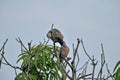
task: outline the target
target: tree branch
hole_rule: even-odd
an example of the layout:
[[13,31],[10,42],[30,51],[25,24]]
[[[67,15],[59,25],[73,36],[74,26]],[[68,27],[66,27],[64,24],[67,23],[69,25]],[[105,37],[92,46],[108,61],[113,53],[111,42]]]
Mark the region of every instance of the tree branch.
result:
[[76,78],[76,71],[75,64],[75,60],[77,52],[80,42],[79,38],[78,40],[77,38],[78,43],[77,41],[77,47],[76,45],[75,52],[73,54],[73,59],[71,63],[72,67],[72,80],[75,80]]

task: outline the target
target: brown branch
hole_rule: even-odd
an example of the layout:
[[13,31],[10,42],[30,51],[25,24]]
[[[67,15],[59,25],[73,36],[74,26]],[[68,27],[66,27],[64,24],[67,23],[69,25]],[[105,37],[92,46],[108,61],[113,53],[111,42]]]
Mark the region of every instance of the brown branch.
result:
[[[4,49],[6,44],[8,40],[7,38],[6,40],[3,44],[3,45],[0,50],[0,53],[2,50],[2,54],[0,55],[4,54]],[[1,67],[3,57],[1,57],[0,60],[0,69]]]
[[85,53],[90,60],[91,61],[91,65],[93,65],[92,74],[92,78],[90,79],[94,80],[95,68],[98,62],[97,60],[96,63],[93,55],[93,58],[90,57],[86,50],[84,46],[83,40],[81,40],[82,47]]
[[33,54],[31,52],[31,46],[32,40],[29,44],[28,42],[28,50],[29,54],[28,63],[28,69],[26,73],[27,77],[27,79],[29,79],[29,75],[28,77],[30,68],[31,64],[31,61],[33,60],[31,60],[33,56]]
[[77,41],[77,45],[73,54],[73,59],[71,63],[72,67],[72,80],[75,80],[76,76],[76,71],[75,64],[75,60],[77,52],[80,42],[79,38],[78,40],[77,38],[78,43]]
[[77,62],[75,68],[77,69],[80,59],[78,53],[77,54]]
[[73,77],[69,76],[68,72],[66,72],[65,68],[64,70],[62,66],[62,69],[67,77],[71,80],[73,79],[71,78]]
[[107,76],[105,80],[108,80],[106,79],[111,78],[113,80],[114,80],[113,76],[110,72],[109,67],[108,69],[108,64],[106,62],[106,68],[109,76]]
[[80,42],[80,41],[81,40],[77,39],[78,42],[74,53],[73,52],[73,57],[72,64],[74,64],[77,52]]
[[73,68],[72,65],[67,61],[69,60],[67,60],[63,57],[61,57],[68,65],[71,69]]
[[84,46],[83,40],[81,38],[81,43],[84,51],[88,58],[92,61],[92,59],[87,52]]
[[[16,39],[20,43],[21,46],[21,52],[23,52],[24,49],[27,51],[28,51],[28,55],[30,56],[28,57],[28,63],[20,69],[25,73],[26,76],[25,76],[27,80],[31,80],[31,78],[29,77],[29,69],[30,69],[30,65],[31,65],[31,59],[32,59],[32,57],[34,57],[35,55],[31,52],[31,43],[33,42],[31,41],[28,43],[28,48],[25,47],[25,45],[23,44],[22,40],[18,36],[18,39]],[[26,72],[25,69],[27,68],[28,70]],[[23,48],[25,48],[23,49]]]
[[54,24],[51,25],[51,31],[53,28]]
[[[106,80],[110,78],[113,80],[114,80],[112,74],[111,75],[109,68],[108,70],[108,66],[106,63],[106,67],[108,74],[106,78],[104,74],[103,76],[103,69],[106,61],[105,60],[105,56],[103,46],[103,44],[101,44],[102,53],[101,54],[101,64],[100,69],[98,73],[97,78],[95,78],[95,72],[96,66],[98,62],[94,57],[95,56],[90,57],[90,56],[87,52],[84,46],[84,44],[82,40],[80,41],[78,38],[77,41],[77,45],[75,49],[73,44],[73,58],[70,65],[70,62],[68,60],[62,57],[64,61],[65,67],[64,65],[61,69],[63,70],[65,77],[69,78],[71,80],[78,80],[82,79],[87,80],[85,79],[96,80],[100,80],[98,79],[102,80],[100,79]],[[6,40],[3,44],[3,45],[0,50],[0,51],[2,54],[1,53],[1,58],[3,58],[4,62],[3,63],[1,59],[0,61],[0,63],[1,63],[5,65],[7,65],[11,67],[15,70],[15,74],[17,75],[17,74],[16,70],[18,69],[22,71],[25,73],[26,77],[27,80],[30,80],[28,73],[29,75],[29,68],[31,64],[30,63],[32,58],[35,54],[33,53],[32,55],[31,48],[31,43],[32,42],[28,43],[28,48],[25,47],[25,46],[19,37],[17,38],[19,39],[15,39],[20,43],[21,47],[21,51],[23,51],[23,48],[29,52],[29,57],[28,61],[29,60],[27,65],[28,71],[23,71],[24,70],[20,67],[14,66],[8,62],[4,55],[4,51],[6,43],[7,43],[8,39],[6,39]],[[83,49],[89,60],[80,68],[77,68],[79,63],[79,57],[78,53],[77,53],[80,42],[81,42],[82,46]],[[89,74],[87,74],[86,70],[87,72],[88,62],[91,61],[92,68],[92,72]],[[72,72],[72,73],[71,77],[68,73],[68,71],[66,71],[66,67],[69,66]],[[44,39],[44,43],[42,45],[46,44],[44,45],[46,46],[40,49],[45,49],[49,40],[48,38],[47,43]],[[55,43],[53,43],[53,48],[55,55],[57,55],[56,52],[55,47]],[[76,77],[77,72],[80,71],[81,69],[81,71]],[[53,25],[52,23],[52,27],[53,29]],[[76,62],[77,59],[77,64]],[[54,57],[54,54],[53,55]]]
[[0,50],[0,53],[3,49],[4,51],[4,48],[8,40],[7,38],[6,40],[3,44],[3,45]]
[[8,62],[4,55],[5,54],[1,54],[1,55],[3,58],[5,62],[4,64],[5,64],[15,69],[23,70],[19,67],[15,66],[14,66]]
[[[69,64],[69,60],[68,60],[63,57],[60,57],[65,61],[61,67],[61,68],[64,72],[66,74],[62,74],[62,80],[64,80],[65,75],[66,76],[71,80],[72,80],[72,78],[68,73],[68,71],[67,73],[65,69],[67,65],[71,68],[72,71],[72,67],[70,63]],[[66,65],[65,66],[65,64],[66,64]],[[63,76],[64,76],[64,77],[63,78]]]
[[101,79],[102,77],[102,73],[103,75],[102,71],[105,63],[105,57],[104,53],[103,44],[101,44],[102,53],[101,56],[101,66],[97,76],[97,79]]
[[93,66],[92,73],[92,80],[94,80],[95,69],[98,62],[97,60],[96,63],[93,55],[91,66],[92,65]]
[[86,75],[87,68],[87,64],[83,69],[81,73],[82,73],[82,77],[84,75]]
[[89,60],[86,62],[85,63],[81,68],[77,69],[77,73],[79,70],[85,69],[83,68],[88,65],[89,61]]
[[16,39],[17,42],[21,44],[21,51],[23,51],[22,48],[23,48],[28,51],[28,50],[23,43],[22,41],[18,36],[18,39]]
[[89,74],[83,75],[77,78],[76,80],[84,79],[87,80],[84,78],[92,75],[92,73],[91,73]]
[[[32,80],[29,78],[29,75],[28,77],[26,71],[25,73],[24,71],[21,67],[15,66],[14,66],[8,62],[4,55],[5,51],[4,53],[5,45],[6,44],[8,40],[7,38],[3,45],[1,49],[0,48],[0,52],[2,52],[2,54],[1,55],[4,61],[5,62],[1,62],[2,64],[7,65],[14,69],[15,71],[15,75],[17,75],[16,69],[18,69],[24,72],[26,75],[26,79],[28,80]],[[27,49],[22,42],[20,38],[16,39],[21,45],[23,47],[27,50]],[[30,49],[30,48],[29,47],[29,49]],[[22,52],[22,49],[21,50]]]

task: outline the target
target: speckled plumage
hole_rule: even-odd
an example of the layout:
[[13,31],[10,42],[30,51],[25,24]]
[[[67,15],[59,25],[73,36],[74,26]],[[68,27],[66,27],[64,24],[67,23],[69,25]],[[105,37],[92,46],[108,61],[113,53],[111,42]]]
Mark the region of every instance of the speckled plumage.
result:
[[69,52],[70,51],[68,46],[67,46],[65,42],[63,42],[63,44],[60,49],[60,58],[66,58],[68,56]]
[[49,31],[46,36],[52,40],[54,42],[59,42],[62,46],[63,42],[63,39],[64,37],[61,32],[57,29],[53,29]]

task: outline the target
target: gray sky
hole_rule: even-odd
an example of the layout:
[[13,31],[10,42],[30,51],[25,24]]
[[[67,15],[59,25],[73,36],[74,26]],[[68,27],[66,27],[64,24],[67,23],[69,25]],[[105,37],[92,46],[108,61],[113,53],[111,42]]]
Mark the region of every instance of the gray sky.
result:
[[[82,38],[85,44],[86,49],[90,55],[95,55],[98,60],[100,57],[101,49],[100,44],[103,43],[105,52],[106,60],[109,65],[109,67],[112,71],[115,64],[120,58],[120,29],[120,0],[58,0],[60,1],[54,0],[0,0],[0,46],[2,46],[2,44],[5,40],[7,37],[9,40],[6,46],[6,51],[5,55],[8,60],[14,65],[16,65],[17,56],[20,54],[20,48],[19,44],[14,40],[18,37],[22,37],[21,38],[25,44],[26,44],[32,40],[34,44],[38,44],[40,40],[42,42],[45,37],[46,39],[46,34],[51,27],[51,24],[54,24],[54,27],[57,28],[64,34],[66,43],[70,47],[71,51],[70,50],[70,55],[72,55],[72,43],[76,43],[76,39],[78,38]],[[2,80],[13,80],[15,75],[13,69],[7,66],[2,65],[2,69],[0,69],[0,78],[2,78]],[[49,44],[53,44],[51,40]],[[79,48],[80,52],[82,48]]]

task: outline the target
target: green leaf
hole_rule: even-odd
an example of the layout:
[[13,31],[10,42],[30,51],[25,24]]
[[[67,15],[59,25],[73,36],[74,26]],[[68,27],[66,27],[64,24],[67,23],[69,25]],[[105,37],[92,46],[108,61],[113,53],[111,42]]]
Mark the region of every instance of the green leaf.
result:
[[23,73],[19,73],[15,78],[15,80],[26,80],[24,76],[26,75]]
[[120,79],[120,67],[119,67],[116,72],[116,79]]
[[113,71],[114,73],[115,71],[120,64],[120,61],[118,61]]
[[[55,61],[53,57],[54,51],[53,46],[44,44],[41,44],[37,45],[33,45],[30,50],[33,55],[32,58],[30,59],[29,52],[30,54],[30,52],[26,50],[27,51],[25,51],[21,54],[19,56],[19,60],[18,58],[17,63],[22,60],[24,61],[22,63],[21,66],[23,69],[25,66],[25,71],[27,71],[29,76],[32,80],[50,80],[48,79],[53,80],[60,80],[60,76],[58,72],[59,72],[59,69],[57,68],[58,64],[56,60]],[[21,80],[18,78],[22,78],[20,79],[23,80],[21,79],[26,80],[24,79],[26,75],[24,75],[21,73],[17,76],[15,77],[19,79],[17,80]],[[55,49],[57,54],[59,51],[58,52],[59,48],[59,47],[56,46]],[[29,60],[32,60],[30,62],[29,68],[28,65]]]
[[16,63],[20,62],[19,61],[23,60],[27,57],[29,56],[25,54],[24,54],[22,55],[21,55],[20,59],[19,57]]
[[35,75],[29,74],[29,78],[33,80],[37,80],[37,79]]

